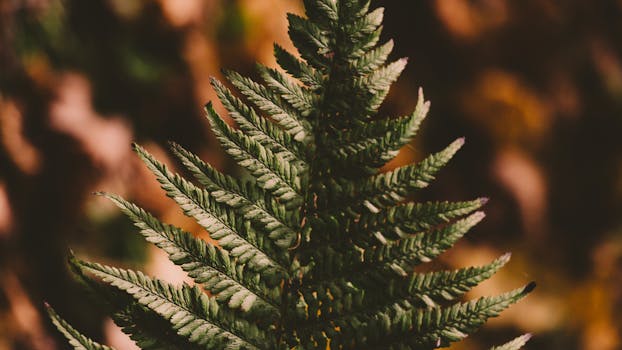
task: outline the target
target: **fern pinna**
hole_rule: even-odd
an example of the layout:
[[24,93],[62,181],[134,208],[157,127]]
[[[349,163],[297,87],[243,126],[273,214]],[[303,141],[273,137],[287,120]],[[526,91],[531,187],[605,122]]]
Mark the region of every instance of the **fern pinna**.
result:
[[[171,144],[172,151],[197,180],[192,182],[174,173],[138,145],[135,149],[172,199],[204,228],[218,244],[208,243],[178,228],[163,223],[139,207],[115,195],[104,194],[133,221],[145,238],[160,248],[195,281],[194,285],[175,286],[138,272],[70,258],[72,269],[91,291],[106,304],[115,322],[143,349],[431,349],[446,346],[471,334],[483,323],[529,293],[533,283],[502,295],[463,302],[459,300],[467,291],[496,272],[510,259],[507,254],[487,265],[451,271],[417,273],[413,268],[442,254],[485,216],[480,210],[486,198],[460,202],[410,202],[410,194],[427,186],[464,143],[462,138],[420,162],[382,173],[378,170],[414,137],[430,106],[420,91],[413,114],[397,118],[377,118],[376,112],[406,64],[405,58],[387,63],[394,42],[379,44],[383,9],[370,10],[370,0],[304,0],[307,18],[289,14],[289,34],[301,58],[275,45],[275,54],[280,67],[289,74],[259,64],[260,83],[231,71],[224,74],[239,95],[215,78],[211,83],[238,128],[231,128],[208,103],[206,113],[213,131],[225,152],[250,174],[248,182],[221,173],[178,144]],[[50,309],[52,320],[76,349],[109,349],[80,334]],[[529,338],[525,335],[495,349],[519,349]]]

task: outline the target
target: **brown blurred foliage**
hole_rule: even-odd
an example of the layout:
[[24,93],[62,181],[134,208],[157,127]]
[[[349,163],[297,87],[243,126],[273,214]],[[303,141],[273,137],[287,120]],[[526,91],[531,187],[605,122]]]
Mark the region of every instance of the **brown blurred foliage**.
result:
[[[503,292],[531,279],[540,283],[535,293],[454,349],[482,349],[528,331],[536,334],[527,349],[571,349],[604,350],[622,348],[622,276],[622,2],[613,0],[581,1],[437,0],[408,2],[378,1],[374,4],[386,7],[385,38],[396,38],[396,57],[410,56],[410,67],[393,89],[381,112],[386,115],[407,114],[414,105],[417,88],[422,85],[433,107],[420,136],[387,167],[414,161],[464,135],[468,144],[430,189],[417,194],[419,199],[466,199],[481,195],[491,196],[487,220],[438,263],[439,267],[482,264],[510,249],[515,257],[504,271],[472,292],[470,296]],[[66,270],[64,260],[69,246],[83,256],[130,266],[146,266],[147,271],[177,282],[185,278],[159,253],[143,242],[115,208],[88,193],[99,189],[122,194],[167,220],[204,236],[159,190],[156,182],[130,151],[130,142],[137,141],[175,168],[166,150],[166,140],[177,140],[224,170],[231,166],[211,137],[200,110],[202,105],[215,97],[208,80],[223,67],[251,74],[254,60],[273,66],[272,42],[291,48],[286,35],[285,12],[301,12],[299,0],[89,0],[0,0],[0,349],[57,349],[62,343],[41,312],[43,299],[53,303],[67,318],[88,334],[125,349],[131,345],[90,302]]]

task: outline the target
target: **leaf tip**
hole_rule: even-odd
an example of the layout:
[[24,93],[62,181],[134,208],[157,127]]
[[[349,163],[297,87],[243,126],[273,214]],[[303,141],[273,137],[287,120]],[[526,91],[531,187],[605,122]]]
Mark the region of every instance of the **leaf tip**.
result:
[[478,211],[473,214],[472,215],[473,220],[476,222],[478,222],[484,219],[486,216],[485,212],[481,211]]
[[533,291],[536,287],[536,282],[533,281],[531,282],[525,286],[522,292],[523,294],[527,294]]

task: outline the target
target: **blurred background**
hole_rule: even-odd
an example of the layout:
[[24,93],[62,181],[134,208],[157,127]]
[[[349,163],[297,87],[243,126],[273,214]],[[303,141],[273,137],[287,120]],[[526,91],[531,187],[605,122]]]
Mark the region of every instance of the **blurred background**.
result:
[[[526,349],[605,350],[622,348],[622,58],[622,1],[488,0],[375,1],[375,6],[386,6],[384,39],[396,39],[395,58],[410,56],[409,66],[381,110],[386,115],[408,114],[414,106],[419,85],[433,105],[419,137],[386,168],[415,161],[464,135],[468,142],[431,187],[417,194],[419,199],[467,199],[490,195],[487,219],[441,259],[441,266],[455,267],[485,263],[510,250],[514,258],[503,271],[468,295],[497,294],[536,279],[539,286],[531,296],[490,322],[481,332],[451,349],[484,349],[528,331],[536,335]],[[133,348],[67,272],[65,261],[69,246],[81,257],[143,270],[175,282],[185,278],[160,252],[145,243],[119,211],[90,193],[98,190],[119,193],[158,215],[163,220],[202,234],[162,193],[155,181],[129,149],[134,140],[176,168],[165,148],[168,140],[178,141],[224,171],[231,165],[214,141],[200,107],[216,97],[207,80],[227,67],[251,75],[254,60],[273,66],[272,42],[292,49],[287,39],[285,13],[302,11],[298,0],[0,0],[0,349],[65,349],[41,310],[45,299],[84,333],[122,349]]]

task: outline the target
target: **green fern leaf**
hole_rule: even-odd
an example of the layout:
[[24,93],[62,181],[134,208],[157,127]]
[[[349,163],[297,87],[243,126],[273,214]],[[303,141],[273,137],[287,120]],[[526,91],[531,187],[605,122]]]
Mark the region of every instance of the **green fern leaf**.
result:
[[308,130],[309,126],[305,124],[299,111],[295,110],[292,106],[277,94],[268,89],[267,87],[241,75],[235,72],[225,71],[225,75],[230,82],[258,108],[268,114],[268,116],[283,128],[289,132],[296,141],[304,141],[308,134]]
[[399,294],[406,294],[411,299],[417,299],[423,302],[428,306],[433,307],[438,306],[438,301],[452,301],[458,298],[475,286],[491,277],[497,271],[508,262],[510,258],[510,254],[506,254],[489,264],[479,267],[472,267],[449,271],[432,272],[421,274],[415,274],[404,284],[405,290]]
[[354,182],[343,179],[336,179],[335,183],[329,185],[333,187],[329,190],[335,193],[343,193],[345,198],[340,198],[340,202],[349,205],[343,210],[352,210],[356,212],[361,212],[358,208],[363,207],[372,212],[377,212],[387,206],[394,205],[405,200],[407,196],[415,190],[427,187],[434,178],[436,174],[455,154],[464,145],[464,139],[459,138],[442,151],[431,155],[419,163],[401,167],[388,172],[379,174]]
[[417,233],[422,232],[444,223],[448,222],[452,219],[468,214],[478,209],[488,201],[485,198],[475,200],[466,202],[440,202],[410,203],[389,208],[378,213],[367,213],[356,218],[356,220],[349,221],[346,225],[350,230],[352,237],[368,237],[381,235],[387,239],[392,239],[407,238]]
[[182,162],[195,176],[200,183],[205,186],[210,195],[216,202],[224,204],[234,209],[238,215],[255,223],[268,233],[268,237],[273,240],[278,247],[285,248],[291,247],[296,237],[296,232],[301,219],[297,212],[287,211],[277,203],[253,194],[253,190],[248,189],[244,186],[240,186],[236,180],[218,172],[193,154],[177,144],[171,143],[172,150]]
[[[218,242],[212,245],[174,226],[162,223],[149,213],[116,195],[105,195],[126,213],[147,240],[161,249],[194,280],[195,286],[175,286],[134,271],[70,259],[70,267],[108,310],[114,320],[142,349],[247,349],[270,350],[435,349],[463,339],[533,289],[533,283],[509,293],[460,302],[466,292],[487,279],[509,261],[509,253],[483,266],[444,271],[416,272],[415,267],[431,261],[449,249],[485,216],[480,210],[487,200],[413,202],[414,191],[426,188],[464,143],[463,137],[419,162],[381,173],[380,169],[413,139],[430,108],[421,91],[413,114],[401,118],[378,117],[378,109],[407,63],[403,58],[387,64],[394,41],[379,45],[384,9],[370,9],[370,0],[304,0],[306,18],[288,14],[290,37],[301,58],[275,44],[274,54],[283,71],[258,65],[263,84],[231,71],[224,74],[240,96],[212,77],[212,86],[237,127],[226,124],[208,103],[206,116],[224,151],[251,175],[244,181],[220,172],[183,147],[172,142],[171,150],[196,180],[197,184],[177,175],[139,146],[133,146],[168,196]],[[51,317],[73,344],[85,348],[99,348],[51,312]],[[524,336],[493,350],[519,349],[529,337]]]
[[[345,168],[350,167],[363,167],[369,169],[372,174],[376,172],[378,168],[382,166],[389,160],[397,156],[400,148],[409,143],[416,134],[422,121],[427,114],[430,104],[424,101],[423,95],[420,90],[419,100],[415,109],[411,116],[405,118],[401,118],[385,123],[392,125],[388,129],[376,136],[368,128],[364,127],[356,129],[354,128],[340,134],[335,143],[334,149],[328,154],[331,162]],[[381,122],[372,123],[368,127],[375,127],[375,133],[383,126]]]
[[169,326],[169,322],[136,302],[132,297],[114,287],[102,283],[95,277],[85,273],[78,259],[70,251],[68,265],[80,283],[85,286],[92,298],[102,305],[115,323],[126,334],[142,349],[155,349],[159,350],[170,349],[186,349],[194,347],[188,340],[180,336]]
[[305,7],[305,13],[313,22],[323,24],[326,28],[337,23],[339,19],[339,13],[338,6],[336,1],[328,0],[321,0],[317,1],[313,0],[303,0]]
[[150,312],[139,304],[134,303],[119,311],[114,312],[111,316],[116,325],[120,327],[122,331],[130,337],[140,349],[149,350],[184,350],[194,345],[168,328],[168,323]]
[[[142,209],[114,195],[103,194],[125,212],[140,230],[146,240],[156,245],[167,253],[171,261],[182,268],[196,283],[200,284],[220,301],[227,304],[231,308],[243,307],[242,311],[248,311],[252,309],[253,313],[261,317],[275,317],[279,314],[278,298],[279,292],[260,283],[260,277],[255,273],[240,268],[238,262],[225,251],[194,237],[189,233],[170,225],[163,224]],[[231,300],[234,296],[240,297],[244,295],[246,303],[238,303]]]
[[[229,112],[232,118],[243,132],[254,140],[266,147],[273,153],[288,161],[297,161],[301,155],[296,145],[290,137],[288,133],[284,133],[278,126],[271,123],[267,119],[259,117],[255,111],[247,106],[240,100],[236,97],[221,83],[212,77],[211,82],[217,94]],[[295,135],[300,132],[304,132],[304,129],[298,124],[291,125],[285,123],[281,125],[286,128],[289,127],[290,132]]]
[[407,238],[396,241],[388,241],[384,235],[377,233],[365,242],[359,242],[362,244],[375,244],[366,249],[364,253],[367,262],[376,264],[380,263],[388,267],[396,272],[400,275],[404,275],[401,270],[407,266],[413,266],[424,262],[428,262],[435,258],[451,247],[469,230],[483,219],[486,215],[482,212],[477,212],[467,217],[456,222],[446,227],[423,233],[417,234],[411,238]]
[[63,319],[57,314],[53,308],[46,304],[46,309],[50,318],[56,327],[65,337],[68,341],[71,346],[76,350],[114,350],[113,348],[103,345],[97,343],[85,336],[80,333],[72,327]]
[[395,82],[405,68],[407,63],[407,59],[401,59],[387,65],[377,70],[354,84],[361,84],[358,88],[366,92],[364,96],[366,102],[365,106],[366,108],[365,112],[374,112],[384,100],[392,83]]
[[258,65],[258,70],[262,77],[268,85],[293,107],[304,117],[309,116],[313,111],[315,102],[313,99],[313,95],[308,91],[306,91],[283,74],[275,69],[268,68],[262,65]]
[[321,71],[325,71],[330,65],[329,55],[331,51],[330,48],[330,38],[326,36],[322,29],[312,22],[296,15],[288,13],[289,31],[290,38],[302,57],[313,67]]
[[[228,250],[231,255],[237,258],[240,263],[245,264],[250,268],[261,273],[268,274],[272,273],[277,280],[285,274],[285,267],[268,253],[273,250],[262,237],[257,235],[250,227],[243,226],[245,223],[238,223],[234,214],[212,199],[209,194],[177,175],[171,174],[163,164],[155,160],[152,156],[139,146],[135,145],[135,150],[157,177],[166,193],[178,203],[186,215],[193,218],[204,228],[209,232],[212,238],[217,240],[222,247]],[[280,259],[286,259],[286,256],[279,256]]]
[[215,112],[209,103],[206,107],[208,118],[212,124],[213,130],[226,152],[237,161],[240,166],[248,170],[250,174],[254,176],[261,187],[270,192],[281,201],[293,206],[300,204],[301,197],[300,192],[302,184],[299,174],[300,171],[296,165],[284,162],[272,152],[238,131],[233,129],[224,123],[220,117]]
[[373,72],[386,63],[388,57],[392,51],[394,46],[393,40],[389,40],[384,44],[374,49],[367,52],[359,58],[352,62],[352,71],[356,74],[362,76]]
[[288,73],[309,87],[309,89],[314,90],[322,87],[324,80],[321,74],[319,73],[312,67],[297,58],[279,45],[275,44],[274,47],[274,53],[278,64]]
[[171,325],[179,335],[187,338],[192,342],[207,349],[219,349],[223,348],[240,349],[267,349],[271,342],[269,337],[255,326],[235,318],[234,314],[226,312],[214,298],[209,297],[197,287],[182,286],[181,288],[175,287],[162,281],[149,278],[142,273],[88,262],[80,262],[81,267],[85,271],[101,278],[105,282],[133,296],[136,301],[169,321]]
[[532,335],[530,334],[527,334],[520,336],[509,342],[500,346],[494,347],[489,350],[518,350],[520,349],[531,339]]
[[[425,347],[446,347],[452,342],[461,340],[481,326],[488,318],[498,316],[499,313],[531,292],[536,285],[530,284],[522,288],[494,297],[483,297],[469,302],[456,304],[448,308],[434,308],[422,311],[418,311],[412,317],[416,320],[421,320],[421,323],[411,330],[416,334],[405,334],[406,340],[399,340],[391,348],[395,348],[400,342]],[[394,316],[399,322],[409,321],[404,319],[404,315]],[[402,329],[406,324],[395,324]],[[419,337],[419,331],[425,334]]]

